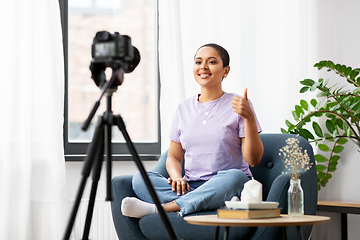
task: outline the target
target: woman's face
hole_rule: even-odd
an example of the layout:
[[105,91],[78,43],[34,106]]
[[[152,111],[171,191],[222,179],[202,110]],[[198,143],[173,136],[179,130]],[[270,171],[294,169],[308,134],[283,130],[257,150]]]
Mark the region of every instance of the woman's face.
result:
[[208,88],[218,86],[216,87],[221,87],[221,82],[224,77],[226,77],[231,67],[228,66],[224,68],[223,66],[223,62],[221,58],[216,49],[209,47],[204,47],[199,49],[195,56],[193,70],[194,77],[198,84],[202,87]]

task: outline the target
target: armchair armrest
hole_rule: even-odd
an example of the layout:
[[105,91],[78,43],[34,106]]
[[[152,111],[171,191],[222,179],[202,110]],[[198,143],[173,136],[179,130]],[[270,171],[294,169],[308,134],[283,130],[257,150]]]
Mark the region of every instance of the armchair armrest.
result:
[[277,177],[276,177],[271,186],[267,197],[266,201],[279,202],[279,207],[281,207],[281,213],[287,213],[287,191],[289,187],[289,176],[286,174],[282,174]]

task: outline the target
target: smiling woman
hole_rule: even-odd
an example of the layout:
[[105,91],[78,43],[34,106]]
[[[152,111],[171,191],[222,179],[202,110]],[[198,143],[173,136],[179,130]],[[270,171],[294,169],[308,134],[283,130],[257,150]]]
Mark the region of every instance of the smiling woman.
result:
[[[242,97],[222,91],[222,79],[228,74],[230,69],[227,51],[217,44],[206,44],[199,48],[195,55],[193,71],[194,77],[201,88],[201,93],[187,99],[180,103],[175,113],[169,135],[170,141],[166,164],[166,168],[170,177],[166,178],[158,173],[149,173],[149,177],[158,193],[159,199],[165,211],[170,212],[180,211],[184,215],[203,210],[215,209],[223,205],[225,201],[229,201],[233,196],[240,196],[243,184],[253,176],[248,166],[258,166],[263,153],[263,146],[259,136],[261,129],[251,104],[246,95]],[[124,198],[122,202],[122,213],[126,216],[139,218],[156,212],[156,208],[151,202],[140,174],[135,174],[132,180],[133,189],[138,198],[130,197]],[[186,159],[183,170],[183,159]]]

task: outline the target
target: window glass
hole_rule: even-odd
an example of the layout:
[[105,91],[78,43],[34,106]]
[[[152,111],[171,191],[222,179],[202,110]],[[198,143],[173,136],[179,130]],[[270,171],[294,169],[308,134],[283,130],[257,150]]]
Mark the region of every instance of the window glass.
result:
[[[100,97],[101,91],[92,79],[89,67],[91,60],[91,45],[96,32],[105,30],[111,33],[118,32],[122,35],[127,35],[131,37],[132,43],[139,51],[141,56],[141,61],[134,71],[124,75],[124,81],[122,85],[118,86],[117,90],[112,96],[112,110],[115,115],[120,114],[123,118],[132,141],[136,143],[149,143],[158,141],[158,89],[156,43],[156,1],[142,0],[68,0],[68,101],[68,130],[67,139],[68,143],[85,142],[90,142],[92,138],[98,115],[103,114],[106,109],[106,98],[104,97],[98,110],[88,130],[84,132],[80,127],[88,116],[95,103]],[[112,136],[113,142],[124,142],[122,135],[117,127],[113,127]],[[109,67],[106,72],[108,80],[112,71]]]

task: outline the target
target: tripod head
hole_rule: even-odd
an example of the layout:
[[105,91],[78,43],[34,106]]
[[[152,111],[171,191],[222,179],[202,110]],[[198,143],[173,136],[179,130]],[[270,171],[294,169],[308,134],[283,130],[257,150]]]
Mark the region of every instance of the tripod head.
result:
[[[124,71],[121,68],[114,71],[113,70],[112,76],[109,81],[105,80],[102,88],[102,92],[99,99],[94,105],[88,117],[85,121],[82,126],[82,130],[86,131],[88,128],[98,108],[99,108],[102,97],[107,93],[111,98],[112,93],[116,91],[117,90],[117,86],[122,84]],[[111,109],[107,109],[107,111],[111,111]]]

